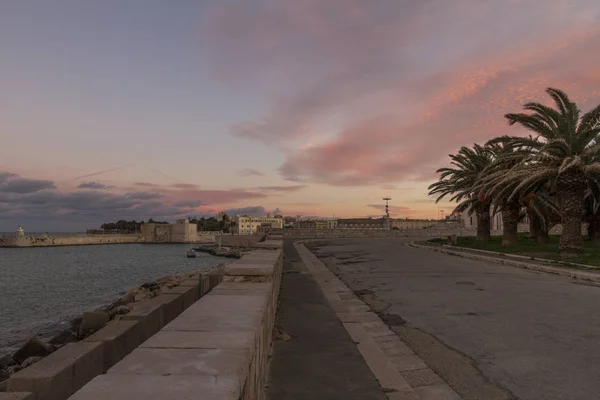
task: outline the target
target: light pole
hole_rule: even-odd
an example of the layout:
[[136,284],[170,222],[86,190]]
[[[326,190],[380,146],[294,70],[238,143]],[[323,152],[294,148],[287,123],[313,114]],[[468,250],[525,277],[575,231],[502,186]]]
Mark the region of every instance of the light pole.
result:
[[386,201],[385,209],[386,217],[386,229],[390,229],[390,223],[389,218],[390,220],[389,207],[389,200],[393,200],[389,197],[384,197],[382,200]]

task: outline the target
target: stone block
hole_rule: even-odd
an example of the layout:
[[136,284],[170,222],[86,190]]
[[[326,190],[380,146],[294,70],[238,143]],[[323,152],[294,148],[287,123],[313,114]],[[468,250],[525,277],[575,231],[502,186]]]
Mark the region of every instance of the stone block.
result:
[[143,336],[145,340],[160,330],[164,325],[164,303],[165,299],[158,295],[157,297],[140,302],[131,312],[125,315],[119,316],[119,320],[137,321],[141,324],[144,335]]
[[161,296],[181,296],[183,303],[183,308],[184,310],[196,302],[197,298],[197,286],[184,286],[180,285],[169,289],[168,288],[163,290]]
[[220,378],[237,378],[240,389],[247,374],[250,361],[250,349],[205,349],[139,348],[109,370],[109,374],[160,375],[164,376],[179,375],[206,375],[217,376]]
[[92,331],[97,331],[101,329],[105,325],[110,321],[110,315],[106,312],[95,312],[84,312],[82,318],[80,329],[80,333]]
[[0,400],[35,400],[34,394],[29,392],[11,392],[13,393],[7,392],[0,392]]
[[210,279],[209,275],[202,275],[200,278],[200,297],[204,296],[206,294],[210,291]]
[[163,326],[167,324],[173,320],[183,312],[184,308],[184,297],[180,294],[173,294],[165,295],[164,293],[156,297],[156,302],[159,302],[163,304]]
[[123,358],[130,353],[144,341],[144,333],[141,324],[137,321],[118,320],[110,322],[103,328],[94,334],[83,340],[83,342],[98,342],[104,344],[103,357],[103,363],[104,365],[103,372],[105,372]]
[[223,282],[210,293],[216,295],[260,295],[267,294],[271,292],[273,286],[272,282]]
[[161,400],[239,400],[240,391],[235,378],[217,378],[213,376],[181,375],[162,376],[158,375],[109,374],[98,376],[69,399],[70,400]]
[[163,328],[163,331],[214,331],[237,330],[256,330],[260,323],[264,313],[269,295],[264,291],[261,295],[233,295],[223,296],[210,293],[197,302],[185,311],[177,318]]
[[225,267],[225,276],[254,276],[269,277],[273,275],[274,271],[274,263],[263,263],[257,262],[252,264],[248,263],[234,263],[230,264]]
[[245,330],[243,331],[161,331],[156,334],[140,345],[140,348],[168,348],[197,349],[251,349],[255,339],[255,332]]
[[65,399],[76,391],[96,376],[103,373],[103,343],[95,342],[79,342],[68,344],[31,366],[12,375],[8,382],[8,392],[34,392],[36,400],[48,400]]
[[195,299],[194,301],[198,300],[201,297],[200,292],[200,280],[197,276],[196,278],[192,278],[181,282],[179,286],[186,287],[184,286],[194,287],[195,289]]

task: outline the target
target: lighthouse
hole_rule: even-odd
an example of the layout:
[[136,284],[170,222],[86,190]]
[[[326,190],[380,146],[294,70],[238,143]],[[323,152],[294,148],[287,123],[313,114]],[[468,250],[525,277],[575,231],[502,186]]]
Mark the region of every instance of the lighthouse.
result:
[[16,238],[23,238],[24,236],[24,230],[21,225],[20,225],[16,231]]

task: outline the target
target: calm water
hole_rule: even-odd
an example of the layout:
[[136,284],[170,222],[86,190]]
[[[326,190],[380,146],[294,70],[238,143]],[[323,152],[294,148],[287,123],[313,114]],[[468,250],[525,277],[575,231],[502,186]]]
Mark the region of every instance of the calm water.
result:
[[85,311],[89,311],[112,302],[129,289],[145,282],[165,276],[214,266],[223,263],[224,259],[199,252],[196,258],[186,258],[186,251],[193,246],[176,244],[164,245],[121,244],[110,245],[34,248],[0,248],[0,356],[15,349],[29,336],[40,333],[47,336],[69,325],[69,320]]

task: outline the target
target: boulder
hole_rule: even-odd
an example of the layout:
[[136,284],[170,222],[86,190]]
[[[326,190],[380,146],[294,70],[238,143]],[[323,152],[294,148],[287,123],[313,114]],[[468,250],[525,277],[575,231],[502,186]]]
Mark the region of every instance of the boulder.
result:
[[42,357],[46,356],[52,352],[53,348],[49,345],[40,341],[37,337],[34,336],[26,341],[13,355],[13,359],[19,363],[23,363],[27,359],[31,357]]
[[21,364],[21,368],[26,368],[29,366],[34,364],[43,358],[44,357],[31,357],[27,359]]
[[83,315],[81,325],[79,331],[79,336],[84,336],[89,333],[97,331],[110,321],[110,317],[109,313],[105,312],[85,312]]
[[5,381],[10,377],[10,372],[9,374],[8,370],[2,369],[0,369],[0,382],[4,382]]
[[57,346],[61,346],[66,344],[69,343],[77,341],[78,338],[76,332],[70,329],[66,329],[61,332],[52,338],[49,342],[51,344]]
[[124,305],[120,305],[111,309],[109,313],[112,320],[117,315],[123,315],[129,313],[131,310],[132,309],[128,306]]
[[149,293],[145,290],[141,289],[143,290],[136,290],[135,294],[134,295],[134,302],[138,302],[143,300],[149,297]]
[[134,290],[130,290],[116,302],[114,304],[115,306],[124,305],[128,304],[134,301]]
[[8,354],[0,358],[0,369],[1,369],[17,364],[17,362]]

